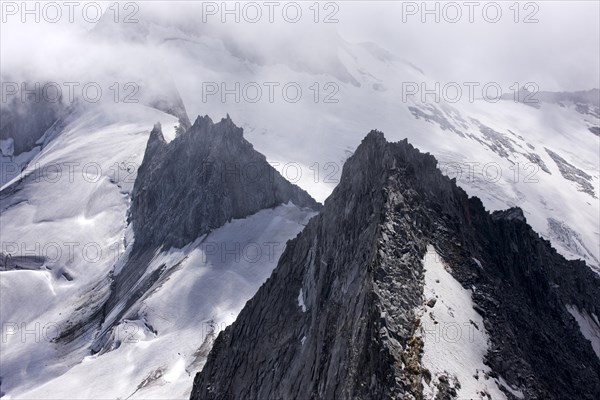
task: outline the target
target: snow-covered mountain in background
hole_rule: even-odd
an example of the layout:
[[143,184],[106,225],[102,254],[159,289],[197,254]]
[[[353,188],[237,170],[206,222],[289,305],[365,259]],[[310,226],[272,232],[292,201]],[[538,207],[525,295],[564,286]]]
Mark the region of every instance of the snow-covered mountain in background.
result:
[[[67,105],[17,104],[2,107],[1,139],[2,185],[0,195],[2,255],[0,321],[2,325],[0,392],[11,398],[92,398],[96,397],[181,398],[189,396],[194,375],[202,368],[217,333],[235,320],[238,313],[274,269],[287,241],[297,235],[319,207],[296,189],[277,191],[274,197],[249,196],[259,200],[241,213],[230,213],[206,223],[221,195],[232,194],[222,205],[248,200],[229,180],[194,180],[220,157],[194,160],[194,151],[181,158],[173,148],[192,150],[202,126],[236,123],[244,129],[243,141],[211,142],[221,155],[248,145],[262,167],[270,163],[269,177],[281,175],[322,202],[339,182],[343,165],[370,129],[386,131],[391,142],[405,139],[440,160],[439,168],[469,194],[478,196],[488,211],[521,206],[528,223],[568,259],[580,259],[597,272],[599,267],[599,111],[597,90],[581,93],[538,93],[540,102],[534,107],[508,94],[499,102],[463,98],[455,103],[407,94],[407,83],[435,87],[436,80],[408,61],[372,43],[348,43],[331,26],[303,31],[301,24],[261,42],[264,27],[246,26],[247,36],[220,24],[200,23],[183,15],[170,20],[149,12],[136,24],[113,24],[105,18],[82,40],[109,48],[114,44],[116,55],[109,73],[91,68],[89,79],[138,83],[138,103],[103,101],[93,105],[80,100]],[[137,215],[139,224],[159,234],[139,253],[135,253]],[[289,38],[299,34],[312,36],[311,46],[289,47]],[[230,165],[222,166],[235,174],[255,173],[254,164]],[[193,223],[169,237],[187,210]],[[156,163],[142,162],[153,146],[162,154]],[[59,81],[65,76],[26,76],[27,81]],[[187,116],[206,115],[195,129]],[[195,200],[211,198],[210,207],[203,210]],[[131,206],[137,202],[149,212],[136,213]],[[290,184],[278,179],[268,190]],[[139,170],[148,180],[145,187],[137,178]],[[303,95],[296,100],[294,88],[300,88]],[[132,199],[136,184],[141,195]],[[158,121],[161,130],[149,133]],[[263,91],[256,100],[256,87]]]
[[[419,148],[436,156],[444,173],[452,177],[470,194],[479,196],[489,210],[520,206],[533,227],[552,243],[568,259],[584,259],[594,269],[599,269],[599,166],[600,93],[597,88],[584,92],[558,93],[501,87],[506,93],[496,99],[492,89],[484,99],[483,87],[488,82],[479,82],[470,97],[468,87],[458,81],[462,94],[455,103],[453,90],[443,91],[444,85],[402,57],[395,55],[373,43],[349,43],[330,26],[284,26],[282,36],[259,42],[263,28],[247,25],[248,35],[238,35],[224,24],[208,23],[193,25],[180,24],[179,30],[156,17],[141,26],[107,24],[96,28],[109,37],[128,38],[136,43],[148,43],[165,54],[165,68],[180,93],[186,107],[192,115],[207,114],[216,119],[228,114],[244,128],[248,138],[282,173],[322,202],[339,181],[342,164],[360,141],[362,132],[377,128],[390,133],[391,142],[407,138]],[[288,38],[301,34],[315,39],[296,43],[293,52],[289,48]],[[438,98],[425,92],[434,91],[438,84]],[[298,87],[302,95],[295,96]]]

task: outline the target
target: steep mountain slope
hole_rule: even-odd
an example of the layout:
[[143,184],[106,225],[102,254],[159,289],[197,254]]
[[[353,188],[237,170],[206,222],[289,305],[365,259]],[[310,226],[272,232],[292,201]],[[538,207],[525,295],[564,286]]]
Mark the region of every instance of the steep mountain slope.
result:
[[138,246],[158,245],[180,247],[200,236],[234,218],[242,218],[266,208],[270,208],[291,201],[298,206],[317,209],[318,205],[307,193],[285,180],[249,142],[242,137],[243,130],[234,125],[229,116],[215,125],[208,116],[197,118],[193,126],[170,143],[166,144],[159,127],[155,127],[150,136],[143,162],[138,173],[138,178],[134,187],[131,214]]
[[[170,81],[163,84],[159,96],[147,87],[140,88],[136,82],[134,96],[121,98],[112,95],[91,100],[80,93],[73,93],[63,96],[60,85],[56,82],[36,82],[36,77],[32,78],[32,82],[14,82],[2,76],[4,95],[7,99],[0,104],[0,187],[19,176],[33,158],[70,124],[81,117],[84,113],[100,109],[104,106],[110,108],[113,103],[121,104],[124,109],[132,109],[131,104],[139,103],[176,117],[179,123],[178,131],[183,131],[191,126],[185,107],[177,90]],[[60,91],[57,97],[50,96],[56,90]]]
[[[66,110],[14,102],[19,113],[0,108],[0,252],[0,320],[1,326],[0,391],[15,399],[103,397],[160,398],[189,397],[193,375],[201,369],[217,332],[230,323],[276,265],[288,239],[297,236],[317,207],[303,192],[281,180],[280,174],[319,200],[327,198],[341,178],[342,165],[368,130],[377,125],[395,141],[405,139],[438,158],[440,169],[470,195],[479,197],[488,211],[520,207],[528,223],[567,259],[580,259],[600,273],[599,186],[600,167],[598,90],[572,93],[537,93],[541,103],[533,107],[510,94],[497,103],[463,98],[455,104],[419,94],[405,98],[404,83],[433,89],[440,79],[373,43],[350,43],[333,24],[305,24],[273,25],[220,23],[220,17],[198,24],[204,2],[188,2],[170,16],[147,2],[139,11],[139,23],[116,23],[109,11],[83,40],[84,49],[95,48],[73,64],[70,51],[27,52],[27,66],[43,66],[39,76],[26,76],[33,81],[86,82],[92,78],[106,88],[103,104],[80,104]],[[414,337],[424,340],[421,367],[430,370],[431,379],[422,389],[428,397],[455,390],[460,397],[474,398],[475,391],[486,390],[495,399],[503,389],[519,394],[543,392],[535,382],[560,375],[548,394],[579,385],[588,372],[573,375],[560,366],[553,372],[548,366],[562,362],[580,338],[554,346],[556,324],[577,325],[594,350],[600,352],[598,310],[585,300],[590,283],[578,283],[583,297],[561,295],[569,314],[558,311],[558,323],[544,321],[551,333],[533,330],[550,311],[543,305],[541,314],[502,299],[504,314],[481,329],[484,319],[471,309],[471,267],[500,264],[483,249],[475,262],[466,257],[465,266],[443,259],[421,238],[419,254],[409,256],[423,264],[423,295],[431,307],[408,295],[405,300],[422,322]],[[502,275],[495,280],[486,275],[484,297],[522,296]],[[536,277],[527,282],[527,293],[543,298],[566,284],[558,271],[553,284]],[[115,101],[109,88],[115,83],[135,83],[137,105]],[[228,118],[214,125],[208,116],[198,119],[197,136],[185,132],[192,126],[186,112],[220,118],[228,113],[245,129],[244,140]],[[548,348],[532,354],[540,343],[551,343],[560,355],[549,363]],[[504,343],[522,342],[523,355],[513,356]],[[503,325],[506,318],[512,322],[524,312],[517,334]],[[462,340],[439,340],[453,333],[458,323]],[[309,311],[304,293],[298,293],[298,307]],[[303,91],[299,99],[288,99],[296,86]],[[289,39],[306,38],[289,51]],[[445,369],[460,377],[460,390]],[[444,272],[447,265],[453,266],[453,282]],[[256,85],[263,91],[256,102],[252,99]],[[415,366],[416,349],[406,361]],[[150,136],[150,128],[159,120],[161,125]],[[487,353],[495,370],[483,363]],[[140,168],[146,147],[151,154]],[[267,84],[274,85],[273,102]],[[469,357],[452,357],[460,351]]]
[[[322,210],[287,247],[271,277],[246,305],[234,323],[218,336],[204,369],[196,376],[191,399],[338,398],[376,399],[387,398],[484,398],[595,399],[600,393],[600,360],[569,310],[574,309],[584,315],[597,316],[600,311],[600,280],[582,261],[567,261],[529,227],[520,209],[487,213],[479,199],[470,197],[436,169],[437,161],[430,155],[421,153],[406,142],[387,143],[380,132],[371,132],[344,166],[341,180]],[[453,327],[470,339],[461,345],[446,330]],[[444,333],[431,339],[430,320]],[[447,361],[432,364],[431,358],[437,355]]]
[[[110,79],[138,83],[140,101],[181,116],[187,107],[191,115],[208,114],[214,118],[229,114],[243,125],[248,140],[273,163],[277,170],[322,202],[339,180],[342,164],[363,137],[359,134],[375,126],[389,133],[391,141],[407,138],[418,147],[433,154],[440,161],[442,172],[451,177],[470,195],[479,197],[490,211],[519,206],[534,229],[568,259],[582,259],[600,273],[599,216],[600,172],[598,90],[568,93],[536,92],[532,98],[503,85],[504,101],[484,101],[482,87],[489,82],[479,82],[472,100],[465,86],[458,101],[449,101],[439,88],[457,82],[443,82],[403,58],[405,54],[395,54],[373,43],[351,43],[331,24],[287,24],[276,27],[281,34],[272,35],[272,24],[237,24],[233,30],[217,17],[199,25],[194,17],[202,14],[202,4],[193,2],[181,7],[183,11],[166,19],[159,6],[147,5],[140,10],[140,24],[116,24],[108,13],[85,38],[93,45],[119,43],[118,54],[108,71]],[[316,38],[298,43],[295,52],[288,51],[288,39],[299,36]],[[154,62],[148,63],[136,56],[140,50],[154,54]],[[291,100],[283,94],[291,84],[290,97],[300,87],[301,95]],[[164,104],[163,97],[177,92],[177,98]],[[419,91],[414,95],[408,95],[407,84]],[[74,81],[77,77],[69,76],[56,81]],[[538,104],[525,103],[524,99],[539,100]],[[424,90],[433,91],[434,95],[425,95]]]
[[215,124],[207,117],[198,117],[192,127],[169,143],[164,140],[159,124],[152,130],[133,190],[130,216],[135,240],[124,264],[115,273],[110,296],[101,310],[102,331],[92,346],[93,352],[104,351],[113,344],[110,335],[114,323],[120,320],[143,294],[160,280],[165,271],[159,270],[149,273],[148,268],[158,252],[172,247],[181,248],[233,219],[242,219],[262,210],[289,203],[301,208],[308,208],[307,213],[316,211],[320,205],[305,192],[286,180],[270,166],[265,157],[253,149],[252,145],[243,138],[243,130],[234,125],[229,117]]
[[32,90],[31,95],[10,96],[6,95],[7,99],[0,104],[0,187],[18,175],[27,164],[51,138],[53,133],[63,128],[75,105],[68,105],[61,99],[51,101],[42,95],[42,84],[35,87],[30,83],[23,83]]
[[[272,162],[278,171],[322,202],[339,181],[343,163],[361,141],[362,134],[375,126],[388,133],[390,140],[397,141],[407,138],[419,148],[432,154],[439,160],[443,174],[457,178],[457,184],[470,195],[479,197],[489,210],[520,207],[534,229],[568,259],[582,259],[600,273],[599,223],[600,167],[600,138],[596,133],[600,127],[597,90],[569,93],[538,92],[530,98],[516,93],[507,85],[501,87],[506,99],[484,98],[482,87],[489,82],[479,82],[472,99],[467,87],[458,82],[444,82],[396,54],[371,43],[350,43],[332,26],[283,26],[281,36],[273,37],[265,26],[240,26],[239,35],[213,19],[203,24],[190,24],[186,16],[180,16],[178,27],[149,15],[144,25],[110,26],[115,39],[140,43],[159,49],[169,61],[175,83],[188,110],[212,116],[231,115],[234,120],[241,122],[249,141]],[[315,37],[309,47],[300,42],[294,52],[289,52],[286,37]],[[463,92],[456,101],[444,96],[445,84],[458,84]],[[203,77],[201,87],[190,85],[199,75]],[[539,100],[535,107],[524,100]],[[191,5],[190,16],[196,11]]]
[[[2,326],[1,391],[13,398],[72,398],[109,396],[116,397],[164,397],[176,390],[179,397],[188,397],[193,375],[202,365],[216,333],[232,322],[243,305],[272,271],[288,239],[296,235],[315,211],[297,205],[319,206],[306,193],[271,173],[262,185],[253,186],[221,180],[224,164],[215,164],[203,175],[200,168],[208,163],[208,157],[270,167],[265,158],[255,151],[229,119],[215,125],[200,117],[197,127],[184,132],[174,126],[182,121],[144,105],[104,105],[84,110],[63,127],[22,173],[3,187],[0,195],[2,252],[0,268],[0,314]],[[183,217],[195,217],[190,226],[202,227],[202,231],[177,231],[173,221],[183,223]],[[172,163],[181,169],[176,179],[170,176]],[[134,360],[135,367],[123,370],[124,360]],[[136,235],[153,227],[153,236]],[[209,182],[221,197],[206,190]],[[230,197],[232,208],[220,207]],[[154,147],[158,136],[161,140],[158,153]],[[98,383],[81,388],[81,381]],[[192,192],[187,203],[179,199]],[[213,210],[225,211],[213,219]],[[154,226],[154,219],[167,222]],[[159,122],[152,134],[148,128]],[[186,149],[186,159],[179,150]]]
[[[69,369],[52,379],[39,379],[6,391],[12,398],[35,399],[127,398],[134,399],[184,399],[189,397],[195,373],[202,368],[216,335],[234,320],[238,312],[270,274],[285,247],[286,240],[298,234],[313,214],[289,204],[267,210],[263,210],[244,219],[234,220],[181,249],[172,249],[159,253],[148,267],[148,275],[158,270],[163,274],[110,330],[111,348],[90,356],[89,349],[94,340],[94,333],[75,339],[84,343],[89,351]],[[65,347],[64,343],[57,346],[58,356]],[[56,360],[49,358],[42,360],[50,365]],[[10,384],[14,378],[8,375],[5,382]]]
[[[0,271],[0,316],[4,338],[1,344],[2,390],[12,396],[14,387],[35,385],[65,371],[84,357],[78,350],[89,345],[88,337],[79,337],[73,348],[57,345],[53,340],[64,330],[89,318],[89,312],[102,305],[110,285],[109,275],[115,263],[123,253],[128,240],[126,216],[137,165],[141,163],[150,125],[158,120],[166,127],[172,127],[166,134],[173,136],[176,119],[159,111],[138,105],[105,105],[79,113],[63,126],[31,161],[28,167],[3,187],[0,193],[0,231],[2,259]],[[38,259],[38,262],[26,263],[26,259]]]

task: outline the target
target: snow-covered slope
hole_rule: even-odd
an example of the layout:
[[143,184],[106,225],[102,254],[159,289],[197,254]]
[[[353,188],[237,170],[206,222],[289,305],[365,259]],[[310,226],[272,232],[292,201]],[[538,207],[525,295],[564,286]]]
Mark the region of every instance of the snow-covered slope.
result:
[[[90,357],[90,348],[104,316],[102,306],[110,295],[111,279],[123,269],[135,237],[126,220],[131,194],[152,125],[160,121],[167,142],[175,137],[175,124],[190,125],[186,115],[209,115],[217,120],[228,114],[245,129],[245,138],[289,181],[297,184],[322,202],[339,182],[343,165],[369,129],[386,130],[390,142],[405,139],[436,156],[443,173],[454,178],[468,194],[480,197],[488,211],[521,206],[530,225],[570,260],[580,258],[599,272],[599,131],[597,91],[586,94],[540,94],[541,104],[535,107],[512,100],[510,95],[494,104],[478,97],[472,103],[465,95],[456,104],[405,95],[406,82],[435,87],[435,77],[426,75],[420,68],[372,43],[349,43],[332,27],[289,26],[277,37],[250,25],[232,31],[212,23],[198,24],[191,14],[168,21],[148,14],[141,24],[99,24],[86,40],[114,55],[107,81],[139,79],[141,103],[83,107],[45,133],[29,151],[13,156],[16,142],[7,136],[0,141],[3,186],[0,195],[2,253],[0,321],[2,325],[1,392],[20,398],[65,397],[129,396],[145,398],[188,395],[193,374],[201,368],[215,332],[232,322],[243,304],[273,269],[286,241],[296,235],[312,212],[287,204],[226,225],[182,249],[162,249],[153,254],[142,279],[154,273],[162,277],[126,313],[112,330],[111,346]],[[574,313],[584,332],[593,337],[593,315]],[[268,253],[275,242],[274,257],[258,264],[248,261],[255,250]],[[6,173],[5,162],[30,166],[19,176]],[[289,51],[288,38],[300,34],[312,38]],[[83,391],[81,381],[92,382]],[[294,99],[298,87],[303,95]],[[256,40],[267,33],[269,40]],[[257,86],[262,91],[255,102]]]
[[[235,319],[238,311],[270,273],[287,241],[298,233],[312,213],[291,204],[260,212],[245,219],[232,222],[180,250],[166,249],[154,255],[145,275],[160,270],[165,273],[118,323],[112,334],[113,348],[91,357],[90,348],[98,332],[98,317],[110,293],[112,278],[125,263],[135,239],[127,218],[131,194],[151,128],[157,121],[162,124],[165,141],[175,138],[176,117],[142,105],[104,105],[82,111],[47,143],[22,173],[2,188],[0,235],[2,239],[2,269],[0,273],[0,322],[2,327],[1,390],[10,398],[44,398],[101,397],[107,395],[107,386],[111,387],[111,396],[163,397],[177,389],[182,397],[191,387],[191,374],[200,368],[210,347],[211,327],[217,332]],[[82,388],[81,381],[97,383]],[[132,364],[123,370],[124,361]]]
[[591,343],[595,353],[600,359],[600,321],[597,316],[593,312],[591,315],[585,311],[581,312],[574,306],[567,306],[567,310],[571,313],[577,322],[583,334]]
[[[110,79],[135,80],[140,86],[140,101],[149,104],[160,103],[160,95],[177,90],[182,100],[174,102],[176,110],[187,109],[189,115],[208,115],[217,120],[228,113],[245,129],[246,138],[286,177],[306,190],[319,201],[323,201],[338,183],[343,163],[360,141],[364,132],[374,129],[390,132],[390,141],[407,138],[418,147],[435,155],[447,175],[457,178],[458,184],[470,194],[480,197],[489,211],[521,206],[532,225],[566,257],[583,259],[597,271],[600,265],[600,211],[598,199],[600,192],[600,115],[598,90],[570,93],[539,92],[528,100],[539,100],[539,104],[526,104],[527,94],[519,90],[516,102],[513,87],[499,87],[505,93],[499,101],[485,100],[483,88],[488,82],[477,82],[472,95],[464,83],[456,82],[463,92],[454,103],[454,90],[443,91],[446,84],[410,62],[405,54],[394,54],[373,43],[350,43],[338,33],[336,24],[314,24],[304,19],[298,24],[223,24],[217,15],[198,25],[196,17],[203,15],[201,4],[190,3],[177,12],[165,16],[159,6],[146,5],[139,13],[140,24],[115,24],[109,17],[102,19],[83,41],[114,50],[118,63],[108,69]],[[307,40],[295,42],[294,51],[289,50],[289,40],[299,36]],[[141,61],[140,53],[152,53],[152,62]],[[438,99],[424,90],[434,91],[437,86]]]
[[[79,356],[70,357],[50,340],[77,322],[73,317],[83,320],[102,299],[109,287],[108,274],[123,251],[126,243],[126,214],[136,166],[140,163],[147,137],[149,121],[160,120],[167,126],[173,126],[176,119],[161,112],[137,105],[128,107],[112,107],[85,112],[63,129],[31,162],[24,172],[3,187],[0,205],[2,214],[0,228],[3,261],[0,273],[1,295],[1,316],[3,331],[2,354],[2,392],[19,385],[32,385],[68,368]],[[28,259],[40,258],[38,263],[27,263]]]
[[258,286],[269,276],[285,246],[285,241],[298,233],[311,215],[288,203],[272,210],[265,210],[243,220],[234,220],[182,249],[174,249],[158,254],[150,264],[149,273],[165,264],[165,277],[155,284],[114,330],[115,349],[109,352],[88,356],[64,374],[29,391],[22,387],[11,393],[16,398],[53,398],[58,399],[73,398],[73,393],[77,393],[77,398],[138,398],[143,399],[188,398],[194,375],[203,365],[216,335],[234,320],[246,301],[251,297]]
[[[517,206],[522,207],[531,225],[569,259],[583,259],[598,272],[600,263],[599,201],[600,150],[598,90],[574,93],[539,93],[538,104],[526,104],[520,91],[516,102],[511,88],[502,88],[505,94],[500,101],[485,96],[482,87],[488,82],[479,82],[471,97],[468,87],[459,82],[463,95],[451,103],[454,92],[443,92],[444,84],[404,59],[372,43],[350,43],[338,34],[334,26],[282,26],[281,37],[273,38],[259,26],[243,25],[232,33],[223,25],[209,22],[200,26],[186,25],[183,17],[179,29],[155,17],[142,26],[111,27],[110,34],[117,38],[131,38],[157,48],[170,62],[167,66],[190,114],[207,114],[216,119],[228,113],[245,128],[246,137],[277,169],[320,201],[324,200],[339,181],[343,163],[360,141],[365,130],[378,129],[388,132],[392,141],[407,138],[418,147],[436,156],[444,173],[452,177],[470,194],[480,197],[489,211]],[[299,42],[294,52],[287,51],[285,38],[300,34],[316,38],[316,49]],[[435,90],[437,84],[439,99],[423,90]]]

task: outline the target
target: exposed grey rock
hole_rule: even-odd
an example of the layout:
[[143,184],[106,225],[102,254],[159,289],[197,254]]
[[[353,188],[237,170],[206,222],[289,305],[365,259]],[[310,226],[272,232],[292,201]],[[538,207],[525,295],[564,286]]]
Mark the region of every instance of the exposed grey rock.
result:
[[592,105],[584,103],[576,103],[575,106],[576,111],[583,115],[588,115],[595,118],[597,120],[600,116],[600,108],[597,106]]
[[30,95],[20,94],[10,97],[10,101],[2,104],[0,108],[0,140],[13,139],[13,150],[12,154],[2,154],[5,156],[16,156],[24,152],[30,151],[36,146],[38,141],[51,126],[67,113],[68,105],[61,99],[48,99],[43,92],[43,84],[24,83],[26,89],[36,93]]
[[[228,116],[215,125],[208,116],[198,118],[190,129],[183,131],[167,144],[158,123],[150,133],[143,161],[139,169],[133,190],[129,219],[133,226],[135,240],[131,254],[119,274],[114,276],[110,294],[99,317],[104,326],[92,346],[92,352],[102,352],[110,348],[112,324],[120,319],[165,273],[164,265],[150,274],[146,274],[147,267],[158,250],[173,247],[182,247],[233,219],[243,218],[262,210],[290,202],[298,206],[318,210],[321,206],[304,191],[283,178],[251,144],[243,138],[243,130],[235,125]],[[119,312],[110,314],[118,305]],[[112,320],[104,320],[109,314]]]
[[420,107],[422,108],[410,106],[408,108],[412,115],[417,119],[423,119],[429,122],[436,123],[439,125],[442,130],[447,130],[455,133],[462,137],[466,137],[465,133],[463,132],[452,124],[436,106],[430,105],[426,106],[424,105]]
[[479,121],[475,119],[471,120],[479,127],[480,131],[483,135],[486,140],[481,142],[501,157],[506,158],[516,153],[515,149],[513,145],[514,142],[507,136],[501,133],[496,131],[489,127],[483,124]]
[[243,130],[234,125],[229,116],[215,125],[208,116],[197,118],[192,127],[167,144],[164,139],[160,126],[155,126],[151,133],[143,161],[139,169],[133,191],[130,218],[134,228],[136,247],[151,246],[180,247],[235,218],[242,218],[267,208],[271,208],[290,201],[299,206],[317,209],[319,205],[305,191],[285,180],[250,143],[243,138]]
[[[600,362],[565,306],[573,304],[596,315],[600,310],[600,279],[581,261],[567,261],[529,227],[521,210],[515,209],[488,214],[478,198],[471,198],[451,180],[439,173],[434,157],[419,152],[406,142],[387,143],[380,132],[372,131],[345,164],[340,184],[326,201],[322,212],[311,220],[303,232],[288,243],[276,269],[230,327],[219,334],[203,370],[195,378],[191,399],[422,399],[422,381],[429,375],[420,362],[423,343],[415,333],[420,323],[414,309],[423,303],[423,258],[428,244],[433,244],[461,285],[473,290],[473,301],[482,314],[492,344],[486,359],[494,374],[503,378],[513,387],[518,387],[528,399],[597,399],[600,395]],[[453,398],[461,382],[448,382],[442,398]]]
[[37,270],[42,268],[45,261],[45,257],[36,255],[32,256],[24,255],[17,255],[13,256],[10,254],[6,254],[0,251],[0,271],[16,270],[20,269]]
[[555,162],[564,178],[579,184],[579,191],[586,193],[595,198],[596,197],[593,185],[591,182],[592,178],[591,176],[573,165],[556,153],[546,148],[546,151]]
[[534,153],[523,153],[524,156],[531,162],[535,164],[546,173],[551,174],[550,170],[549,170],[544,162],[538,154]]

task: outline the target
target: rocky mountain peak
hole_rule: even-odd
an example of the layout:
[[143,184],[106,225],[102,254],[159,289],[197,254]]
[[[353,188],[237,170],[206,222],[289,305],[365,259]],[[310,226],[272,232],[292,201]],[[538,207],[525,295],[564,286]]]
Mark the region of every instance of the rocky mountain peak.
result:
[[199,116],[188,130],[178,136],[169,143],[165,142],[159,127],[155,126],[151,133],[145,157],[139,169],[132,196],[133,200],[130,216],[134,229],[137,246],[151,245],[182,246],[213,229],[234,218],[242,218],[266,208],[270,208],[290,201],[301,207],[319,208],[318,203],[303,190],[285,180],[243,136],[243,129],[236,126],[228,115],[216,124],[207,116]]
[[513,220],[517,220],[522,222],[526,222],[526,219],[523,212],[521,208],[517,207],[514,207],[509,209],[501,211],[497,211],[492,214],[493,218],[500,219]]
[[98,317],[102,324],[102,330],[92,345],[92,352],[101,352],[111,348],[111,325],[125,314],[128,310],[160,277],[160,271],[145,276],[149,263],[159,250],[167,250],[172,247],[180,248],[232,220],[245,218],[260,211],[290,202],[299,207],[317,210],[321,207],[310,195],[281,176],[251,144],[243,138],[243,130],[235,125],[229,116],[215,124],[208,116],[198,117],[192,126],[179,134],[169,144],[165,141],[160,124],[156,124],[150,134],[143,161],[139,168],[133,190],[129,218],[133,226],[135,240],[130,255],[122,268],[113,278],[111,292]]
[[158,121],[154,126],[150,133],[150,134],[146,148],[145,157],[149,158],[155,153],[161,149],[167,144],[163,134],[161,125]]
[[[274,272],[238,316],[237,320],[219,335],[202,371],[196,377],[191,399],[341,398],[364,399],[400,398],[407,399],[509,398],[592,399],[600,395],[600,361],[569,310],[577,309],[583,315],[598,315],[600,308],[600,280],[583,262],[565,260],[527,225],[521,210],[516,208],[490,215],[477,198],[471,198],[450,179],[442,175],[433,156],[421,153],[406,141],[387,143],[381,132],[371,131],[344,165],[341,182],[326,201],[323,209],[294,240],[289,242]],[[464,341],[462,349],[445,337],[432,341],[424,329],[430,325],[445,329],[462,314],[469,316],[462,322],[472,328],[473,341]],[[458,360],[440,372],[428,360],[433,356]],[[436,265],[443,265],[435,279],[430,278]],[[461,292],[463,303],[449,307]],[[472,357],[473,349],[483,352]]]
[[243,146],[253,146],[243,138],[243,128],[237,127],[228,114],[226,118],[222,118],[216,125],[208,115],[202,116],[198,116],[194,123],[189,131],[189,135],[194,135],[199,140],[209,140],[214,143],[218,141],[226,140],[233,144]]

